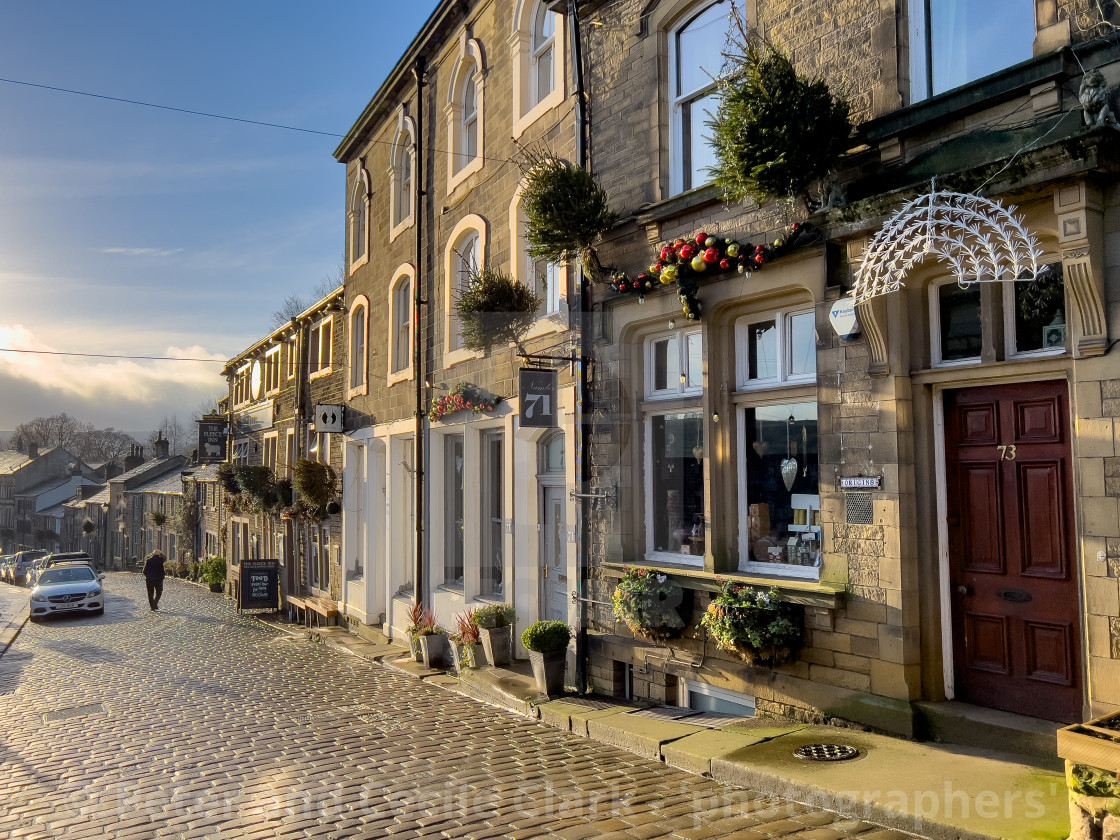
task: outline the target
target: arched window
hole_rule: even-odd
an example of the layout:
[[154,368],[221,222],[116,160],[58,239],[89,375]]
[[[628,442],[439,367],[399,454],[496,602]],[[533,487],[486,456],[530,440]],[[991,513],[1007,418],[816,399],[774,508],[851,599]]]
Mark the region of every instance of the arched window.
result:
[[350,255],[351,270],[367,260],[369,230],[368,220],[369,202],[368,177],[363,167],[356,178],[349,211]]
[[466,38],[465,31],[460,39],[458,60],[451,75],[452,80],[445,109],[448,134],[448,190],[449,194],[470,175],[482,169],[484,153],[485,79],[482,47],[476,40]]
[[393,161],[391,177],[393,184],[392,196],[393,202],[393,228],[404,225],[411,221],[413,196],[413,141],[410,127],[406,125],[398,135],[393,152]]
[[671,68],[670,91],[673,143],[671,186],[674,193],[690,190],[710,181],[708,170],[716,162],[706,123],[714,116],[718,108],[718,94],[715,81],[722,72],[722,54],[726,45],[730,7],[728,0],[718,0],[690,17],[672,33],[670,59]]
[[537,316],[543,318],[564,313],[566,309],[568,270],[566,266],[534,258],[529,255],[526,237],[527,221],[521,195],[524,184],[517,191],[511,203],[509,216],[512,240],[514,244],[514,257],[511,261],[512,275],[514,279],[531,287],[542,301]]
[[456,305],[460,295],[475,274],[485,265],[488,227],[486,220],[476,215],[470,215],[461,220],[451,232],[445,252],[445,288],[446,314],[445,366],[479,356],[463,345],[460,323],[456,313]]
[[531,73],[530,86],[532,107],[546,99],[555,88],[555,64],[556,16],[545,7],[544,3],[537,0],[533,17],[531,41],[531,57],[530,61]]
[[413,286],[414,270],[410,264],[404,264],[396,270],[390,292],[389,305],[390,309],[389,354],[389,384],[406,379],[412,378],[413,352]]
[[366,386],[367,364],[366,356],[368,315],[368,308],[363,302],[356,302],[351,310],[349,327],[350,335],[350,387],[351,391],[362,389]]

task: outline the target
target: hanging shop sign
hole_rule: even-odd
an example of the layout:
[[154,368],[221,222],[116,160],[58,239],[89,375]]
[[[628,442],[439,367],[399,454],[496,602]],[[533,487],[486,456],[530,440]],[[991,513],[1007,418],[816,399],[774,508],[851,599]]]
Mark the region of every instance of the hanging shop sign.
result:
[[341,433],[343,429],[343,405],[316,405],[314,409],[314,430],[319,433]]
[[204,464],[225,462],[227,451],[227,435],[225,419],[215,421],[198,421],[198,462]]
[[278,610],[280,606],[279,581],[279,560],[270,559],[268,560],[243,560],[241,564],[238,608],[242,610]]
[[557,426],[557,372],[550,370],[522,369],[519,373],[519,403],[520,407],[519,416],[520,426],[524,428],[552,428]]
[[937,190],[933,184],[930,192],[909,202],[878,231],[869,245],[857,272],[852,294],[857,305],[876,296],[899,290],[911,269],[931,254],[954,270],[959,285],[966,286],[973,282],[998,282],[1034,279],[1039,270],[1038,261],[1042,256],[1037,238],[1025,228],[1024,221],[1001,203],[976,195]]
[[858,316],[855,309],[855,300],[851,297],[846,297],[838,300],[830,307],[829,319],[832,326],[837,335],[843,340],[852,340],[860,335],[861,329]]

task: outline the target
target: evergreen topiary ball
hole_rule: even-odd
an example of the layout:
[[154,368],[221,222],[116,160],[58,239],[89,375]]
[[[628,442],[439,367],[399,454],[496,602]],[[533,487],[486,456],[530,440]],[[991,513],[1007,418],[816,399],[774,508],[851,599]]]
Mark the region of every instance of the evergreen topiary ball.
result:
[[569,643],[572,636],[571,628],[563,621],[538,621],[527,628],[522,635],[522,643],[527,650],[544,653],[564,649]]

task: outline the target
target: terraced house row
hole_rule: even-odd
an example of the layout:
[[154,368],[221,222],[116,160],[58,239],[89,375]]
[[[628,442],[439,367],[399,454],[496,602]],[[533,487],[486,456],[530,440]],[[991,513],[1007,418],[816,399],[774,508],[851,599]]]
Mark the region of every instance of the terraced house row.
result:
[[[341,487],[335,506],[287,518],[248,508],[215,525],[215,550],[237,558],[280,556],[286,593],[399,638],[417,597],[446,625],[471,605],[512,602],[520,625],[556,617],[580,628],[567,674],[601,691],[718,711],[775,711],[806,719],[837,717],[912,736],[968,706],[1059,722],[1120,710],[1120,382],[1114,346],[1120,330],[1117,122],[1110,112],[1120,68],[1116,22],[1081,0],[790,2],[711,0],[449,0],[440,4],[334,152],[345,171],[346,280],[339,289],[229,363],[230,460],[287,474],[304,460],[333,466]],[[845,94],[854,127],[828,183],[808,202],[730,201],[711,179],[713,127],[734,9],[746,31],[782,48],[797,70]],[[625,275],[589,277],[578,261],[554,264],[527,253],[524,150],[546,151],[591,171],[619,216],[597,245],[598,261]],[[783,664],[746,663],[698,622],[727,581],[769,591],[800,607],[801,649]],[[540,304],[522,341],[471,350],[454,304],[480,268],[499,269],[538,292]],[[632,565],[657,570],[675,592],[683,633],[654,643],[631,633],[609,606],[616,586]],[[1029,242],[1029,278],[1004,250],[977,274],[975,237],[1012,234]],[[554,381],[548,426],[531,425],[523,368]],[[978,230],[983,213],[996,213],[996,234]]]

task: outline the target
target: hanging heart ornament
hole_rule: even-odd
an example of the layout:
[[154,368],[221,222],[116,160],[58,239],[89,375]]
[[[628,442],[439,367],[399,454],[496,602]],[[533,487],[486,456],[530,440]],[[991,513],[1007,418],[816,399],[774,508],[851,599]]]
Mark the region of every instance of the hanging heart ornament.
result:
[[768,442],[760,441],[762,440],[753,442],[752,446],[760,458],[765,456],[768,452],[770,447]]
[[780,468],[781,474],[787,491],[791,491],[797,475],[798,467],[797,459],[790,457],[781,461]]

